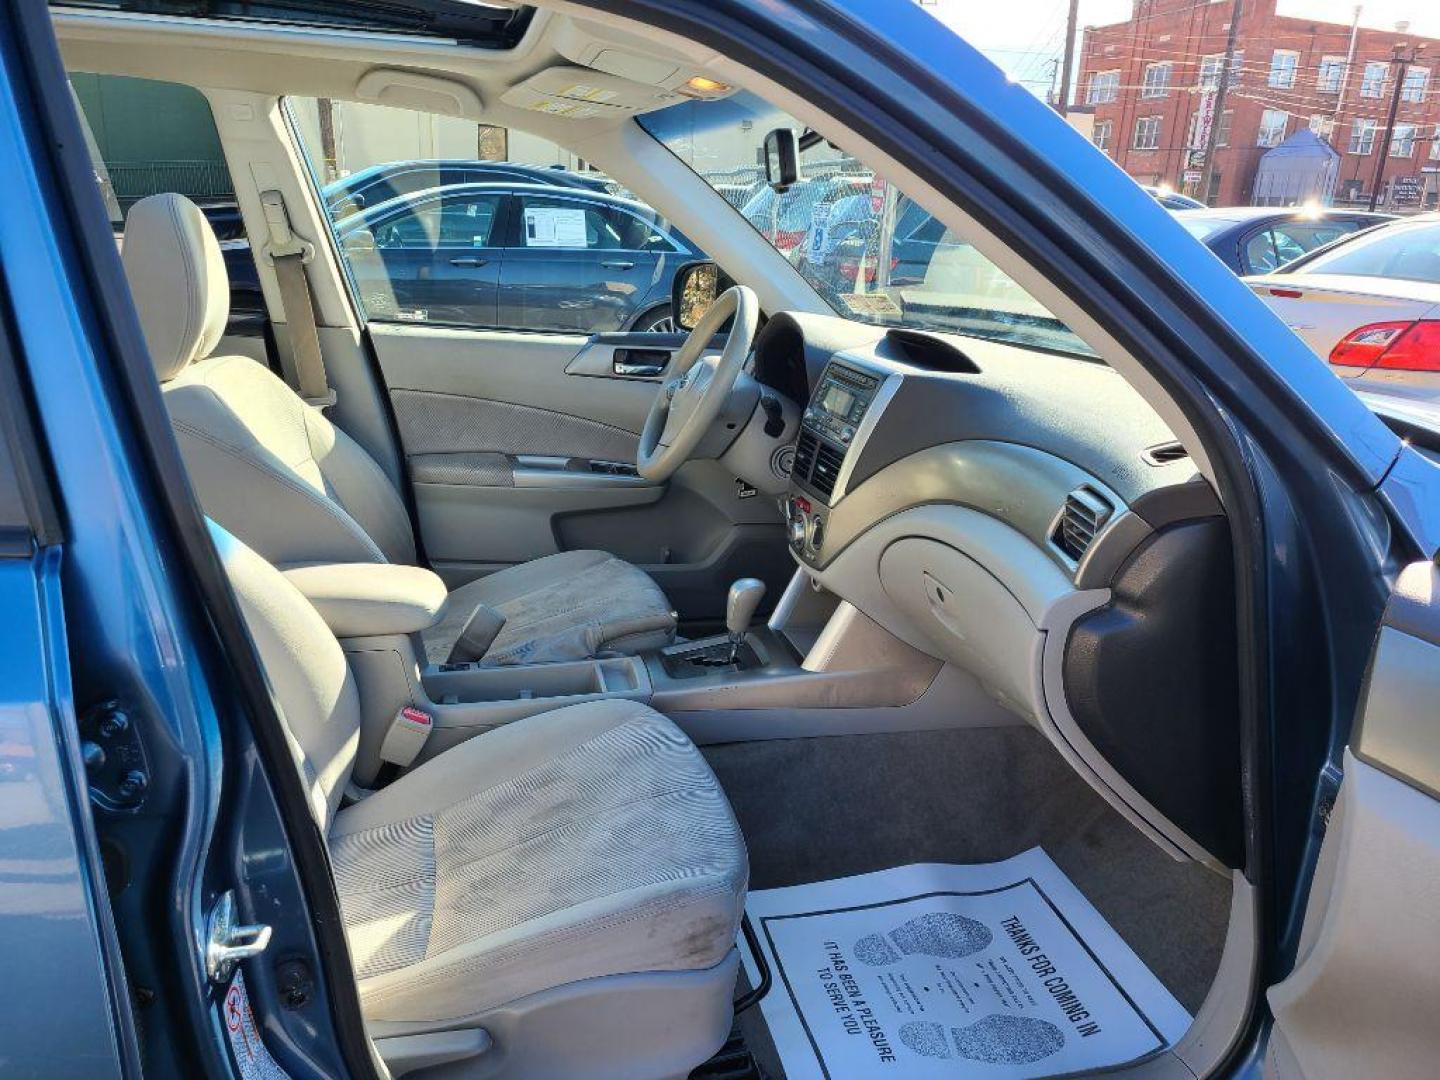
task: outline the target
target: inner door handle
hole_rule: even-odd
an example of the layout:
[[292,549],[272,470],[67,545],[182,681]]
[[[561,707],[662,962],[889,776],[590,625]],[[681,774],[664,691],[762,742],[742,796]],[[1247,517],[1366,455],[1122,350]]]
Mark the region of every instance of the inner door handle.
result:
[[459,267],[480,267],[486,265],[489,260],[476,257],[457,257],[449,260],[451,265]]
[[607,261],[602,261],[601,265],[606,268],[625,270],[632,269],[635,265],[633,261],[609,260]]
[[669,353],[657,350],[631,349],[617,349],[614,354],[613,370],[616,375],[635,377],[657,377],[662,375],[671,357]]

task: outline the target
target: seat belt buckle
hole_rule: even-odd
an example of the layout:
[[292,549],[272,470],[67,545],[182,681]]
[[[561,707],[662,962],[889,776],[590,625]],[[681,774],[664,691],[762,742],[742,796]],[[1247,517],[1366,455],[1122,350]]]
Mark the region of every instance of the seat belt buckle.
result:
[[391,722],[380,749],[380,756],[383,761],[405,768],[409,767],[418,756],[433,729],[434,721],[429,713],[414,706],[405,706],[398,710]]

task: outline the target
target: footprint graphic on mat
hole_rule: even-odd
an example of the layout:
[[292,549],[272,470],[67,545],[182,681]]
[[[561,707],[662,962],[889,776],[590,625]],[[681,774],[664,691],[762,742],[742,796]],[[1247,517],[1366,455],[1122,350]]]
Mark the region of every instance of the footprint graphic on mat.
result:
[[944,1028],[940,1023],[928,1021],[911,1021],[900,1026],[899,1035],[901,1042],[914,1053],[921,1056],[944,1059],[950,1059],[952,1055]]
[[886,934],[869,934],[855,941],[855,956],[869,966],[883,966],[897,962],[904,955],[925,955],[950,959],[959,959],[983,950],[991,944],[993,934],[984,924],[959,914],[940,912],[920,916],[910,920]]
[[1038,1061],[1059,1051],[1064,1046],[1064,1032],[1056,1025],[1040,1018],[1000,1014],[993,1014],[963,1028],[954,1028],[951,1033],[960,1056],[971,1060],[996,1064],[1024,1064]]

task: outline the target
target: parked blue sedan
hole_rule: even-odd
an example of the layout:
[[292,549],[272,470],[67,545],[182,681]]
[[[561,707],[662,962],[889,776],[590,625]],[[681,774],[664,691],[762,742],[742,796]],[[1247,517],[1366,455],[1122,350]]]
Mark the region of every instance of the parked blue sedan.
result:
[[346,218],[337,225],[337,235],[368,317],[465,326],[510,327],[578,333],[672,330],[671,286],[677,267],[705,257],[693,243],[646,205],[601,193],[539,184],[453,184],[392,199]]

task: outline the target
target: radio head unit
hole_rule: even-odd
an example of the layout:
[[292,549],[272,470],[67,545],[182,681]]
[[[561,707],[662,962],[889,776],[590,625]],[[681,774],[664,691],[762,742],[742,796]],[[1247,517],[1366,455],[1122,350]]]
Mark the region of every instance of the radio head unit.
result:
[[832,362],[826,370],[802,418],[802,425],[824,438],[844,448],[849,446],[880,384],[876,376]]

